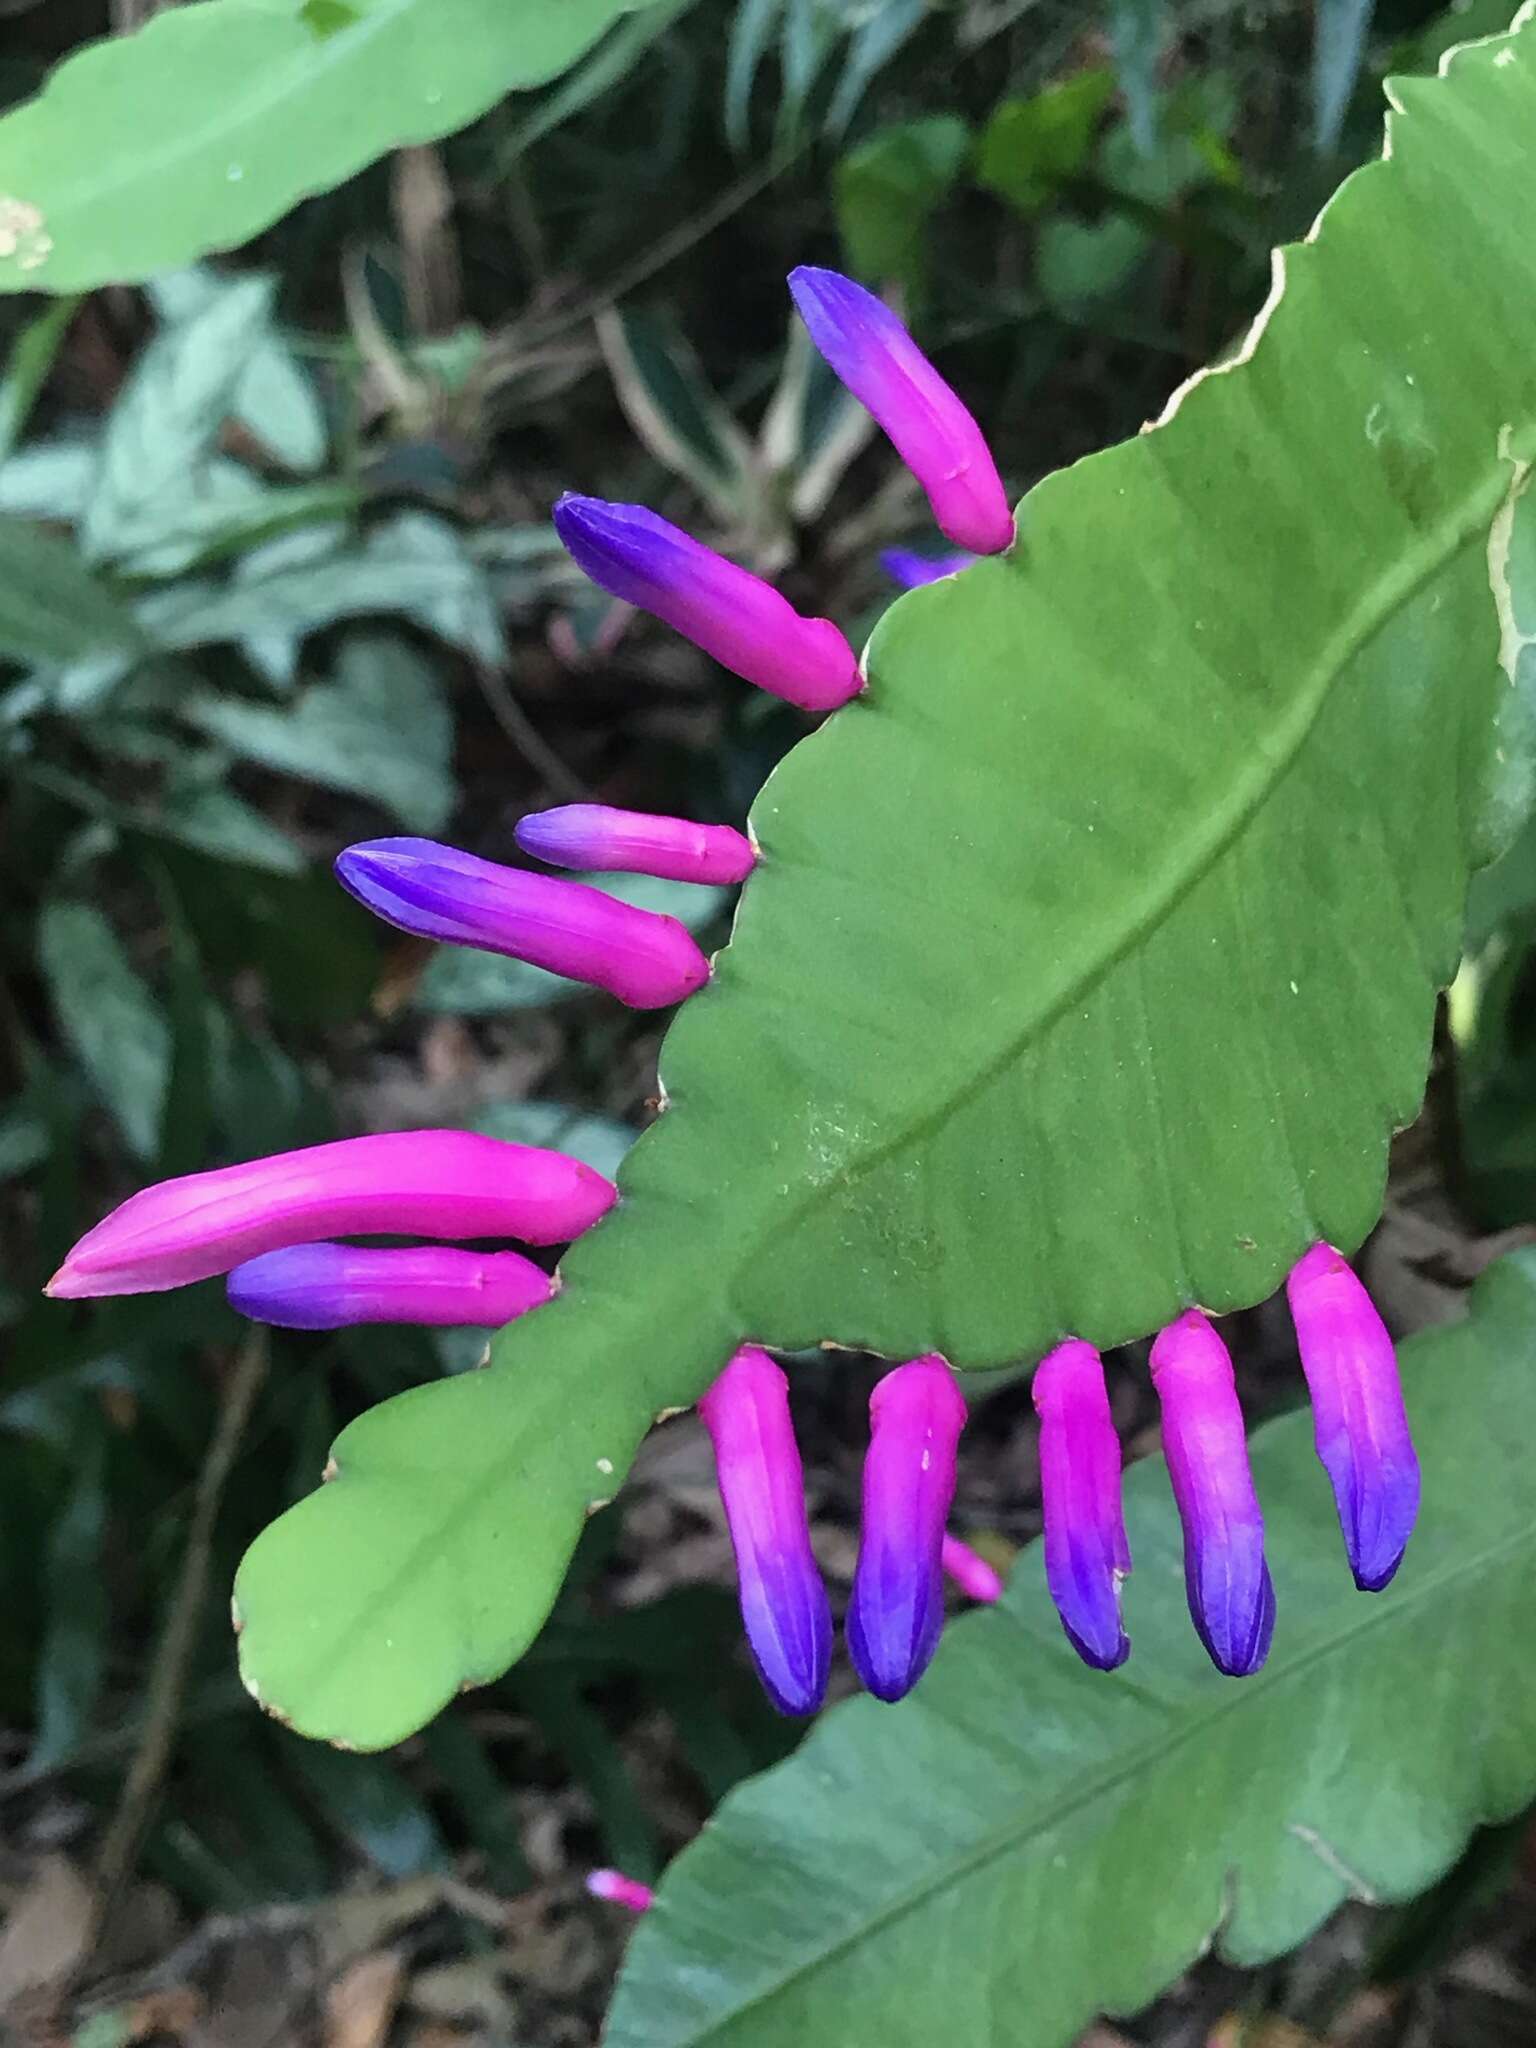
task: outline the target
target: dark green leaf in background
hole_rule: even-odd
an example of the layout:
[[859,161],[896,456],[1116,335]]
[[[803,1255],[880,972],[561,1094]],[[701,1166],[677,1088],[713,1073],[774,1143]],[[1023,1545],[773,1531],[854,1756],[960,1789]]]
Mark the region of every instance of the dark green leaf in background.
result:
[[955,115],[933,115],[880,131],[841,160],[837,170],[835,196],[838,225],[850,269],[873,283],[892,281],[912,287],[921,279],[927,224],[958,178],[971,144],[966,124]]
[[132,967],[117,936],[99,910],[80,902],[58,901],[45,905],[38,924],[38,956],[60,1029],[132,1151],[143,1161],[155,1157],[170,1065],[170,1039],[165,1019],[151,990]]

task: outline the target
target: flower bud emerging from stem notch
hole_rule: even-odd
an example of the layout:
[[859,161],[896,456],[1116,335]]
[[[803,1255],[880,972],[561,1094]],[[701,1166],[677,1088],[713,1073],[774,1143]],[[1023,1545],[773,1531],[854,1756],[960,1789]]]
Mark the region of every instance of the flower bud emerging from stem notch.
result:
[[915,1686],[936,1650],[943,1623],[943,1550],[945,1527],[955,1488],[957,1447],[967,1408],[951,1369],[941,1357],[931,1353],[897,1367],[878,1382],[870,1401],[871,1438],[864,1466],[860,1546],[846,1624],[848,1648],[865,1687],[884,1701],[897,1701]]
[[653,1008],[680,1002],[706,983],[709,961],[682,924],[671,916],[643,910],[581,883],[506,867],[426,839],[396,838],[358,843],[339,854],[334,868],[344,887],[382,919],[414,934],[505,955],[603,989],[633,1008]]
[[525,815],[514,829],[517,843],[526,854],[557,867],[641,873],[682,882],[729,885],[743,881],[757,858],[750,840],[729,826],[696,824],[680,818],[629,811],[598,804],[572,804]]
[[855,654],[842,632],[830,620],[804,617],[771,585],[705,546],[645,507],[568,494],[554,507],[554,524],[568,552],[590,579],[608,592],[661,618],[738,676],[808,711],[827,711],[845,702],[863,687]]
[[327,1330],[361,1324],[499,1327],[550,1298],[555,1283],[532,1261],[510,1252],[486,1254],[440,1246],[366,1248],[323,1242],[274,1250],[238,1265],[228,1276],[227,1291],[232,1307],[252,1320],[292,1329]]
[[1039,1450],[1044,1519],[1044,1547],[1047,1584],[1069,1639],[1087,1664],[1106,1671],[1123,1664],[1131,1649],[1121,1621],[1121,1583],[1132,1567],[1122,1513],[1122,1460],[1099,1355],[1087,1342],[1071,1338],[1057,1347],[1036,1368],[1032,1395],[1040,1420]]
[[1319,1243],[1303,1256],[1288,1276],[1287,1293],[1313,1409],[1317,1453],[1331,1480],[1351,1570],[1361,1591],[1379,1591],[1390,1582],[1400,1563],[1417,1516],[1421,1478],[1403,1401],[1394,1347],[1384,1323],[1347,1261],[1330,1245]]
[[764,1350],[751,1345],[739,1349],[699,1403],[699,1413],[713,1441],[719,1486],[736,1559],[742,1620],[760,1678],[776,1709],[789,1716],[814,1713],[824,1697],[830,1665],[832,1623],[825,1586],[811,1550],[800,1457],[790,1417],[786,1376]]
[[1192,1309],[1160,1333],[1151,1350],[1151,1370],[1162,1413],[1163,1447],[1184,1536],[1186,1588],[1192,1620],[1215,1665],[1228,1676],[1247,1676],[1260,1669],[1269,1651],[1275,1616],[1274,1592],[1264,1555],[1263,1522],[1253,1485],[1230,1357],[1219,1335],[1204,1315]]
[[789,275],[790,290],[815,346],[847,388],[876,419],[926,493],[939,528],[956,546],[977,554],[999,553],[1013,545],[1014,517],[988,446],[974,417],[920,349],[900,319],[874,294],[835,271],[802,266]]

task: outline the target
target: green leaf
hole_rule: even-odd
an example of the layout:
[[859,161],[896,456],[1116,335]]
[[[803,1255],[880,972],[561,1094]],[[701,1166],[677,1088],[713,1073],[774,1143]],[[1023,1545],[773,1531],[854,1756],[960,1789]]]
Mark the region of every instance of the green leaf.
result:
[[304,197],[336,185],[393,147],[439,138],[479,116],[507,92],[543,83],[575,61],[635,0],[358,0],[317,7],[313,0],[203,0],[159,13],[136,33],[88,45],[60,65],[37,97],[0,119],[1,290],[73,291],[137,280],[249,240]]
[[49,1532],[46,1575],[48,1619],[37,1663],[37,1733],[27,1762],[32,1769],[46,1769],[72,1752],[86,1734],[101,1691],[110,1626],[110,1608],[101,1552],[106,1523],[105,1436],[100,1419],[76,1418],[69,1453],[76,1467],[71,1487]]
[[897,280],[912,285],[921,274],[928,221],[953,187],[968,154],[971,139],[965,123],[954,115],[934,115],[883,129],[846,156],[838,166],[835,187],[837,223],[851,269],[874,281]]
[[1029,98],[1005,100],[994,109],[978,144],[977,179],[1023,213],[1033,213],[1047,204],[1062,181],[1081,173],[1093,148],[1098,123],[1115,87],[1110,71],[1098,67],[1046,87]]
[[435,833],[445,825],[456,799],[450,764],[453,744],[452,719],[431,664],[404,641],[381,636],[354,636],[342,650],[335,682],[311,684],[290,707],[272,708],[212,692],[199,692],[178,702],[178,715],[243,758],[320,785],[370,797],[416,832]]
[[625,1159],[619,1206],[564,1257],[560,1294],[498,1338],[490,1370],[419,1388],[353,1422],[335,1447],[339,1476],[260,1537],[238,1579],[247,1681],[305,1731],[385,1744],[522,1652],[544,1617],[591,1501],[609,1496],[656,1413],[695,1400],[744,1336],[793,1350],[830,1340],[900,1358],[937,1349],[966,1371],[1037,1357],[1069,1329],[1104,1348],[1155,1330],[1193,1301],[1219,1312],[1262,1301],[1314,1239],[1355,1248],[1378,1216],[1390,1134],[1421,1101],[1438,990],[1456,970],[1469,870],[1494,854],[1495,712],[1509,692],[1500,626],[1536,441],[1536,246],[1522,224],[1536,197],[1536,17],[1524,31],[1463,51],[1440,81],[1400,81],[1389,156],[1350,179],[1309,241],[1284,253],[1266,315],[1231,367],[1189,384],[1155,430],[1043,481],[1022,504],[1018,546],[892,604],[866,652],[868,688],[781,762],[751,813],[761,853],[708,989],[677,1013],[660,1060],[670,1107]]
[[[915,1696],[893,1711],[864,1698],[826,1714],[793,1759],[734,1795],[668,1873],[658,1906],[632,1942],[605,2038],[612,2048],[771,2048],[835,2037],[841,2048],[893,2048],[942,2038],[960,2048],[997,2041],[990,2016],[1006,2011],[1008,2048],[1061,2048],[1098,2011],[1133,2012],[1211,1944],[1246,1967],[1293,1948],[1347,1898],[1407,1899],[1449,1867],[1476,1825],[1508,1816],[1536,1796],[1536,1712],[1525,1652],[1536,1617],[1536,1530],[1523,1448],[1536,1426],[1536,1253],[1499,1266],[1477,1288],[1472,1320],[1405,1346],[1402,1377],[1423,1464],[1425,1515],[1397,1580],[1384,1596],[1361,1597],[1350,1582],[1307,1417],[1297,1412],[1257,1432],[1251,1449],[1279,1606],[1274,1648],[1260,1676],[1235,1682],[1213,1672],[1187,1626],[1178,1528],[1161,1459],[1144,1460],[1128,1475],[1126,1509],[1135,1569],[1125,1590],[1134,1661],[1112,1677],[1088,1672],[1071,1653],[1045,1591],[1037,1544],[1020,1556],[1002,1607],[956,1624]],[[922,1799],[891,1798],[892,1784],[923,1786]]]
[[[517,1008],[535,1007],[592,995],[588,986],[525,963],[469,948],[444,945],[433,953],[412,998],[417,1007],[439,1014],[486,1016]],[[675,917],[695,934],[715,921],[731,892],[634,874],[583,874],[571,878],[604,889],[608,894],[639,908]]]
[[269,333],[274,282],[268,277],[251,277],[229,287],[186,322],[162,330],[141,353],[108,419],[95,486],[79,534],[86,557],[94,562],[118,556],[158,539],[169,510],[173,515],[231,409],[235,393],[262,339]]
[[[309,475],[322,467],[329,447],[325,418],[313,380],[281,337],[271,330],[252,351],[234,388],[232,411],[242,424],[285,468]],[[196,319],[240,285],[206,268],[198,267],[165,274],[149,282],[149,294],[163,322],[174,326]]]
[[56,901],[45,905],[38,920],[38,958],[62,1033],[135,1155],[147,1161],[155,1156],[172,1053],[167,1025],[153,994],[131,966],[118,939],[101,913],[83,903]]
[[144,648],[144,637],[132,614],[90,573],[70,543],[16,518],[0,517],[0,657],[42,664],[75,662],[116,649],[131,655]]
[[1374,8],[1374,0],[1318,0],[1314,33],[1313,66],[1313,147],[1321,153],[1336,148],[1364,53],[1365,41]]
[[1109,0],[1112,46],[1120,88],[1126,104],[1130,132],[1136,148],[1144,155],[1151,155],[1157,138],[1156,75],[1166,30],[1167,0]]
[[10,349],[4,376],[0,380],[0,466],[6,465],[24,428],[79,304],[77,299],[63,298],[49,305],[24,326]]

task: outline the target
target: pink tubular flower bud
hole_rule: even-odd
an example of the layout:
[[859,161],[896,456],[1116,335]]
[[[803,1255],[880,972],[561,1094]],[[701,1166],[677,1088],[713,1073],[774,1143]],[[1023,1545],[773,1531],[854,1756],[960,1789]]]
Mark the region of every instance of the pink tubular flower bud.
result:
[[943,1540],[941,1558],[943,1571],[965,1597],[979,1604],[993,1605],[1002,1598],[1005,1589],[1002,1577],[989,1562],[960,1538],[952,1534],[946,1534]]
[[813,342],[840,380],[877,420],[925,492],[941,531],[959,547],[980,555],[1003,552],[1014,543],[1015,529],[1011,507],[989,450],[975,419],[919,348],[901,321],[873,294],[835,271],[802,266],[790,273],[790,290]]
[[324,1144],[162,1182],[130,1197],[76,1244],[47,1287],[51,1295],[74,1298],[160,1291],[220,1274],[263,1253],[332,1236],[396,1233],[458,1239],[512,1236],[540,1245],[564,1242],[580,1234],[609,1209],[617,1191],[600,1173],[567,1155],[455,1129],[371,1135]]
[[315,1243],[278,1249],[242,1263],[230,1272],[226,1289],[232,1306],[251,1320],[292,1329],[323,1330],[370,1323],[497,1328],[550,1298],[555,1284],[540,1267],[516,1253],[483,1254],[433,1246],[386,1249]]
[[846,1623],[847,1642],[853,1662],[867,1689],[883,1700],[897,1701],[915,1686],[937,1648],[943,1621],[942,1554],[946,1522],[955,1487],[957,1444],[966,1419],[966,1405],[948,1364],[934,1353],[899,1366],[878,1382],[870,1401],[871,1437],[864,1467],[860,1546]]
[[1366,1291],[1342,1255],[1321,1242],[1304,1255],[1288,1276],[1287,1293],[1314,1412],[1316,1449],[1331,1481],[1353,1576],[1361,1590],[1380,1591],[1394,1576],[1413,1528],[1419,1507],[1420,1475],[1403,1401],[1394,1348],[1389,1334]]
[[589,1872],[584,1887],[593,1898],[618,1905],[636,1915],[646,1913],[654,1903],[654,1893],[651,1887],[614,1869],[600,1868]]
[[764,1688],[780,1713],[802,1716],[814,1712],[824,1697],[830,1665],[831,1615],[825,1588],[811,1549],[800,1458],[789,1413],[787,1379],[765,1350],[749,1345],[739,1350],[699,1403],[699,1412],[714,1444],[719,1485],[736,1559],[743,1625]]
[[514,830],[521,850],[551,865],[570,868],[641,873],[684,882],[726,885],[742,882],[753,867],[756,856],[750,840],[730,827],[703,825],[668,816],[658,816],[593,804],[574,804],[525,815]]
[[1084,1661],[1098,1669],[1114,1669],[1128,1657],[1130,1646],[1121,1621],[1121,1583],[1132,1567],[1121,1506],[1122,1461],[1099,1355],[1087,1342],[1073,1338],[1056,1347],[1036,1368],[1032,1397],[1041,1422],[1039,1450],[1044,1519],[1046,1581],[1068,1637]]
[[632,1008],[660,1007],[681,1001],[708,981],[709,960],[677,919],[637,908],[584,884],[509,868],[425,839],[399,838],[364,842],[345,849],[334,864],[342,885],[382,919],[415,934],[509,956],[607,991]]
[[580,568],[600,587],[662,619],[737,675],[808,711],[827,711],[845,702],[863,687],[854,650],[832,621],[801,616],[771,585],[716,553],[644,507],[567,494],[555,505],[553,518],[561,540]]
[[1246,1677],[1261,1667],[1268,1653],[1276,1614],[1273,1589],[1264,1555],[1262,1515],[1254,1491],[1230,1357],[1219,1335],[1203,1314],[1192,1309],[1160,1333],[1152,1346],[1151,1372],[1162,1410],[1163,1447],[1184,1534],[1186,1587],[1192,1620],[1215,1665],[1226,1675]]

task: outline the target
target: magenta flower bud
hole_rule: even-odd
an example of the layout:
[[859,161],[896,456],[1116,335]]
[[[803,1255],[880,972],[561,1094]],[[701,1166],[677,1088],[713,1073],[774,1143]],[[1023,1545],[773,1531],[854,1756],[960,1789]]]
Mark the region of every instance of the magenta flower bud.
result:
[[636,1915],[646,1913],[654,1903],[654,1893],[651,1887],[615,1869],[593,1869],[586,1877],[585,1888],[592,1897],[618,1905]]
[[131,1196],[76,1244],[46,1289],[53,1296],[76,1298],[160,1291],[220,1274],[263,1253],[336,1236],[400,1233],[461,1240],[510,1236],[541,1244],[562,1243],[580,1234],[606,1212],[617,1196],[613,1185],[597,1171],[566,1155],[456,1129],[371,1135],[328,1143],[166,1181]]
[[574,804],[525,815],[514,830],[521,850],[549,864],[560,867],[641,873],[684,882],[728,885],[744,881],[757,859],[751,842],[735,829],[591,804]]
[[739,1350],[699,1403],[699,1413],[714,1443],[719,1486],[736,1559],[742,1617],[750,1649],[768,1696],[781,1714],[804,1715],[814,1712],[823,1700],[830,1666],[832,1626],[826,1590],[811,1550],[800,1457],[789,1413],[787,1379],[764,1350],[748,1345]]
[[770,584],[729,561],[646,508],[568,494],[554,506],[554,524],[568,552],[590,579],[608,592],[661,618],[737,675],[806,710],[823,712],[842,704],[864,687],[854,651],[838,628],[827,619],[802,617]]
[[994,1604],[1002,1598],[1005,1588],[1001,1576],[993,1566],[960,1538],[952,1534],[945,1534],[941,1554],[942,1569],[964,1596],[979,1604]]
[[522,872],[425,839],[397,838],[357,843],[337,857],[334,870],[345,888],[381,918],[413,934],[509,956],[569,978],[603,988],[631,1007],[649,1008],[675,1004],[693,993],[709,979],[709,961],[678,919],[634,907],[598,889],[567,880]]
[[951,553],[938,558],[923,556],[911,550],[896,548],[883,551],[879,557],[880,566],[889,579],[904,589],[921,587],[958,572],[973,563],[977,556],[967,552]]
[[1162,1412],[1163,1446],[1184,1535],[1186,1589],[1193,1622],[1215,1665],[1228,1676],[1247,1676],[1259,1669],[1268,1654],[1275,1618],[1274,1592],[1264,1556],[1262,1516],[1254,1490],[1230,1357],[1220,1337],[1204,1315],[1192,1309],[1160,1333],[1152,1346],[1151,1369]]
[[873,294],[835,271],[801,266],[789,274],[790,289],[813,343],[842,382],[876,419],[925,492],[941,531],[957,546],[981,555],[1002,552],[1012,545],[1016,534],[1011,507],[989,450],[975,419],[919,348],[901,321]]
[[1333,1488],[1346,1547],[1356,1584],[1364,1591],[1379,1591],[1390,1582],[1400,1563],[1418,1513],[1421,1477],[1403,1402],[1394,1348],[1389,1334],[1366,1291],[1344,1258],[1333,1247],[1320,1242],[1304,1255],[1288,1276],[1287,1293],[1314,1412],[1316,1448]]
[[1044,1549],[1047,1584],[1069,1640],[1087,1664],[1105,1671],[1123,1664],[1131,1648],[1121,1620],[1121,1584],[1132,1566],[1122,1513],[1122,1461],[1099,1353],[1082,1339],[1068,1339],[1038,1365],[1031,1390],[1040,1422],[1039,1452],[1044,1516]]
[[531,1261],[515,1253],[483,1254],[433,1246],[385,1249],[321,1242],[274,1250],[240,1264],[228,1275],[227,1292],[233,1308],[253,1321],[294,1329],[325,1330],[366,1323],[497,1328],[550,1298],[555,1283]]
[[879,1381],[870,1400],[871,1437],[864,1467],[860,1546],[845,1627],[851,1659],[866,1687],[882,1700],[897,1701],[915,1686],[936,1650],[943,1622],[942,1554],[946,1522],[955,1488],[957,1444],[966,1419],[966,1404],[948,1364],[934,1353],[898,1366]]

